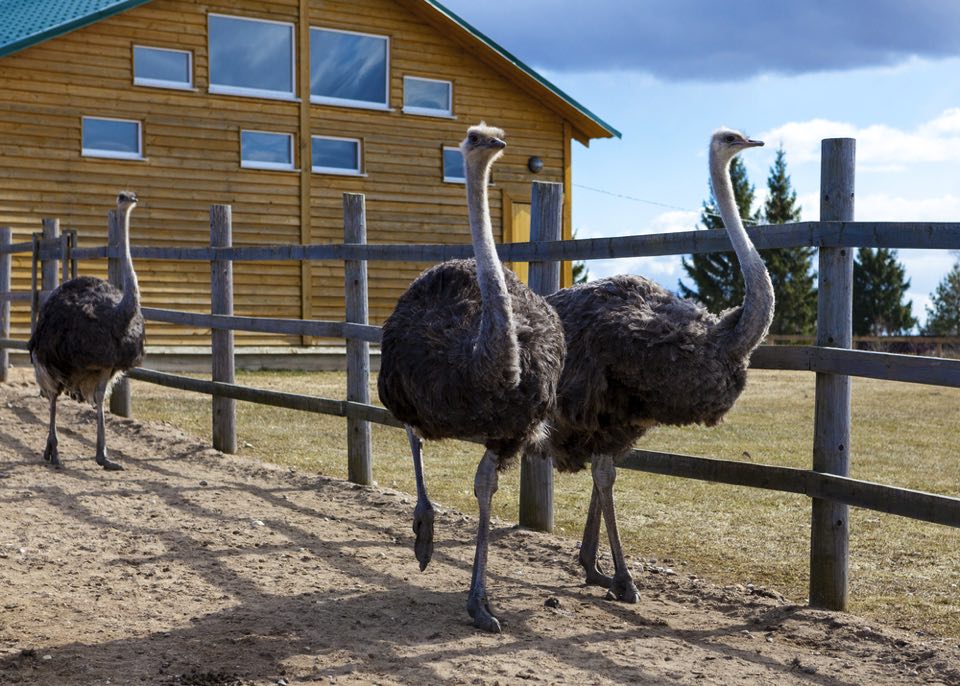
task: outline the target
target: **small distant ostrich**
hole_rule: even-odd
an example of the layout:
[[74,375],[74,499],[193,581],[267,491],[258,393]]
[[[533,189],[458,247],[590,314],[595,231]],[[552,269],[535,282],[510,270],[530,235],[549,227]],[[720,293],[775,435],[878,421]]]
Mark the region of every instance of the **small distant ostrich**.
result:
[[122,219],[121,270],[122,292],[100,278],[82,276],[65,282],[52,292],[41,309],[35,329],[29,341],[28,348],[42,396],[48,399],[50,413],[49,434],[43,457],[55,467],[61,467],[56,426],[57,397],[63,392],[80,402],[92,402],[97,412],[96,463],[107,470],[122,470],[122,465],[108,459],[106,452],[103,402],[107,390],[118,374],[140,365],[144,354],[144,323],[140,309],[140,294],[130,252],[129,237],[130,214],[137,204],[135,193],[124,191],[117,196],[118,216]]
[[415,553],[423,571],[432,556],[434,510],[426,494],[421,455],[421,439],[454,438],[483,441],[486,449],[477,469],[474,485],[480,517],[472,579],[466,608],[478,628],[497,633],[501,629],[487,598],[485,579],[491,499],[498,487],[498,471],[506,468],[517,452],[542,440],[544,422],[553,410],[565,349],[561,322],[543,298],[529,291],[498,259],[492,233],[487,190],[491,167],[504,151],[503,131],[482,124],[470,128],[460,147],[464,159],[469,220],[475,259],[446,261],[424,272],[409,287],[384,325],[378,386],[380,400],[407,428],[415,468],[418,498],[414,513]]
[[[656,425],[717,424],[736,401],[744,387],[750,355],[767,333],[774,310],[774,293],[766,267],[741,224],[728,170],[731,160],[743,149],[764,145],[735,131],[723,129],[714,132],[710,143],[709,166],[714,195],[744,276],[746,288],[743,304],[715,316],[695,301],[681,299],[643,276],[617,276],[562,290],[548,297],[563,321],[568,350],[546,448],[560,471],[579,471],[590,460],[594,484],[579,556],[588,584],[608,587],[608,598],[636,603],[637,590],[623,557],[614,508],[615,459],[631,448],[637,438]],[[601,512],[606,525],[615,570],[612,578],[601,572],[597,559]]]

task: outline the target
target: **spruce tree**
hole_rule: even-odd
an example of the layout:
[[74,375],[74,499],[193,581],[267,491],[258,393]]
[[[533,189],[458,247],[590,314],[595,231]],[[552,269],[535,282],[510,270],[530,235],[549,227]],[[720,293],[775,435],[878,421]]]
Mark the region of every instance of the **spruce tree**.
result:
[[[812,268],[813,248],[805,246],[760,251],[773,283],[776,301],[774,315],[770,330],[770,334],[808,334],[814,331],[817,311],[817,293]],[[796,203],[797,197],[787,174],[784,150],[781,146],[777,151],[775,160],[768,175],[768,195],[762,211],[765,224],[781,224],[799,221],[801,209]]]
[[931,305],[926,307],[927,321],[923,332],[928,335],[945,336],[960,336],[960,262],[957,262],[936,288],[935,292],[931,296]]
[[[680,280],[679,287],[681,297],[698,299],[712,312],[719,312],[742,303],[745,289],[738,261],[735,252],[693,254],[689,259],[682,257],[682,266],[693,283],[689,287]],[[730,174],[736,203],[741,217],[755,222],[759,214],[751,214],[755,189],[749,182],[745,167],[740,159],[735,157],[731,163]],[[700,221],[703,227],[709,230],[725,230],[720,216],[717,202],[711,186],[710,200],[703,203]]]
[[853,288],[853,334],[863,336],[897,335],[905,333],[916,325],[917,321],[912,315],[911,301],[902,302],[911,281],[905,278],[905,268],[898,262],[896,251],[884,248],[860,248],[854,263]]

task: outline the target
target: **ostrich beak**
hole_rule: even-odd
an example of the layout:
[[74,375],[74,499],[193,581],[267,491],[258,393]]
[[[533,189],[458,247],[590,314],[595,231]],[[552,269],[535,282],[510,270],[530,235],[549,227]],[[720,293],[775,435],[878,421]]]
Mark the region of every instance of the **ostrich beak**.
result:
[[758,140],[754,139],[747,139],[743,145],[746,147],[761,147],[765,145],[763,141]]
[[506,142],[499,138],[493,137],[488,141],[488,146],[495,149],[501,150],[506,147]]

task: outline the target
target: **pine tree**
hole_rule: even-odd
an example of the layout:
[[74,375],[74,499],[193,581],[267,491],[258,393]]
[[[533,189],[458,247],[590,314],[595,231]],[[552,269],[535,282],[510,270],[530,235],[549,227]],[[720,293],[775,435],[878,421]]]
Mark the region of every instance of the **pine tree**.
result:
[[[776,301],[773,321],[770,328],[770,334],[807,334],[813,332],[817,313],[817,292],[812,264],[814,248],[805,246],[761,251],[774,288]],[[796,205],[797,195],[791,187],[790,178],[787,174],[784,150],[781,146],[777,151],[775,160],[768,177],[768,194],[762,215],[766,224],[781,224],[799,221],[801,208]]]
[[[680,280],[679,287],[681,297],[699,299],[710,311],[718,312],[742,303],[745,289],[738,261],[734,252],[693,254],[688,261],[686,257],[682,258],[682,266],[693,284],[689,287]],[[739,158],[734,158],[729,169],[736,203],[741,217],[756,221],[759,214],[751,215],[755,189],[749,182],[745,167]],[[703,227],[709,230],[725,230],[711,186],[710,200],[703,203],[700,220]]]
[[[573,284],[581,284],[586,283],[589,279],[589,271],[585,261],[574,261],[572,264],[572,276]],[[577,239],[577,231],[575,228],[572,232],[572,239]]]
[[957,262],[936,288],[935,292],[931,296],[931,306],[926,307],[927,321],[923,332],[928,335],[947,336],[960,336],[960,262]]
[[884,248],[860,248],[854,263],[853,288],[853,335],[893,335],[905,333],[916,325],[917,321],[912,315],[912,301],[907,301],[904,305],[903,298],[911,282],[905,278],[905,268],[898,262],[896,251]]

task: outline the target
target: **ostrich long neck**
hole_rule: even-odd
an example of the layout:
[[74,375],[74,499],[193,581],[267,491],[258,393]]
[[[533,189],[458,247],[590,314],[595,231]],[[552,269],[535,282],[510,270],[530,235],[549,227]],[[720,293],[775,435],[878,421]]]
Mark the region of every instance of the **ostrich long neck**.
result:
[[124,314],[132,317],[140,306],[140,294],[137,277],[134,270],[130,248],[129,231],[132,206],[118,213],[118,219],[122,222],[121,227],[121,254],[119,264],[122,290],[123,294],[118,309]]
[[766,334],[772,319],[774,304],[774,293],[771,280],[761,257],[744,229],[735,199],[729,169],[730,160],[724,160],[716,157],[711,150],[710,164],[711,180],[723,222],[737,256],[745,282],[745,294],[742,306],[728,313],[724,318],[738,317],[725,347],[731,357],[739,357],[747,355],[757,346]]
[[481,297],[481,321],[478,335],[474,348],[474,358],[478,373],[487,377],[491,381],[498,381],[506,377],[512,386],[519,382],[519,352],[510,296],[507,290],[503,268],[497,255],[489,209],[488,184],[492,160],[471,161],[467,162],[466,185],[468,200],[468,213],[477,270],[477,276]]

